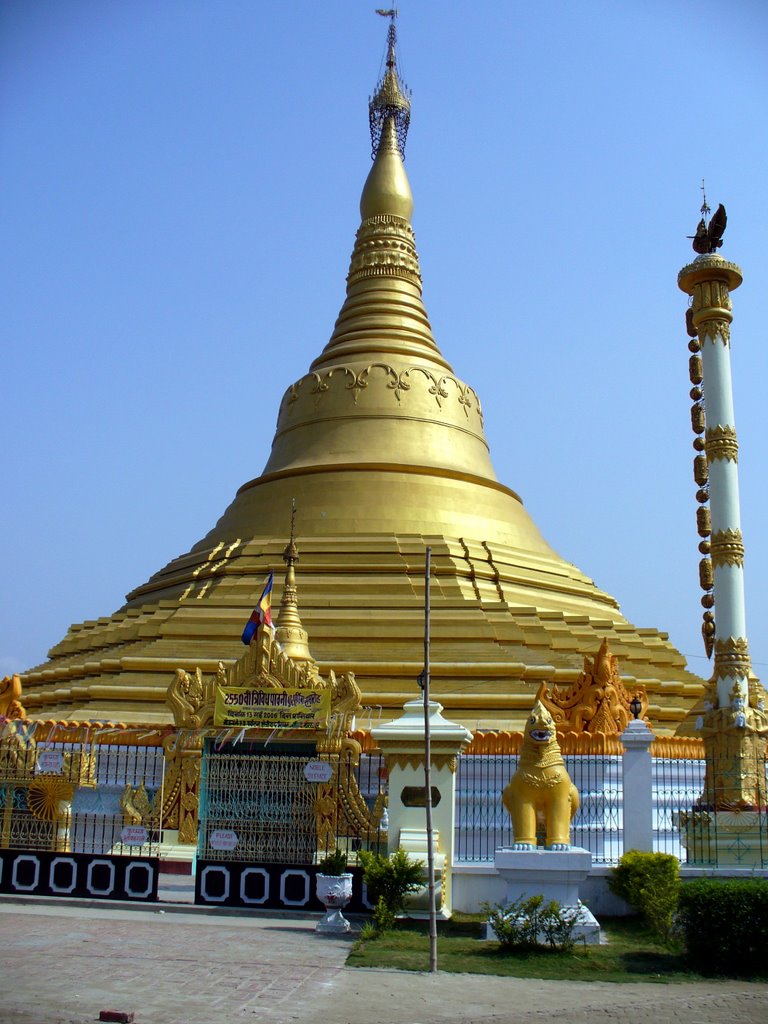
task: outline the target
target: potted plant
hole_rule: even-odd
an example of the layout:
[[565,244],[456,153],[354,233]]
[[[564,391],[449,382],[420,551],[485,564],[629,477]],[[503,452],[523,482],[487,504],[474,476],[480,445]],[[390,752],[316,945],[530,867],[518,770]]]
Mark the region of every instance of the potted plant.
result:
[[326,908],[326,914],[317,924],[315,931],[337,933],[350,931],[350,923],[344,917],[341,911],[352,897],[352,874],[347,871],[347,855],[337,848],[333,853],[328,854],[318,862],[319,869],[316,879],[316,895]]

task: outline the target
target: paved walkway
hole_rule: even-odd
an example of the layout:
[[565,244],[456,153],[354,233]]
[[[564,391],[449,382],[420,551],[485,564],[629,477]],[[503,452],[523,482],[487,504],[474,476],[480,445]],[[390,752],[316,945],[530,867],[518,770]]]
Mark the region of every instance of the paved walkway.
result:
[[0,956],[1,960],[0,1015],[1,1024],[93,1024],[102,1009],[133,1011],[136,1024],[295,1024],[476,1024],[530,1024],[555,1019],[580,1024],[727,1024],[764,1024],[768,1019],[768,984],[727,982],[675,985],[547,982],[469,975],[429,974],[344,968],[351,938],[317,936],[307,918],[250,917],[128,908],[120,904],[20,903],[0,898]]

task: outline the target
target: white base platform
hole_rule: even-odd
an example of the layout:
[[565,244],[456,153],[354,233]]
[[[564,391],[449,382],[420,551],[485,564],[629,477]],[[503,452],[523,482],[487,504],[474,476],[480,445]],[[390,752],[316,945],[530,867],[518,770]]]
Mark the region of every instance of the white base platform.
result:
[[[578,923],[573,931],[574,938],[587,944],[598,944],[600,940],[599,924],[592,913],[579,900],[579,887],[588,877],[591,867],[591,854],[586,849],[572,848],[566,851],[552,851],[544,849],[528,850],[516,850],[509,848],[501,848],[496,851],[494,862],[495,869],[505,883],[505,894],[504,905],[508,905],[520,899],[542,894],[546,901],[555,900],[565,909],[572,909],[578,916]],[[487,937],[494,937],[488,925]]]

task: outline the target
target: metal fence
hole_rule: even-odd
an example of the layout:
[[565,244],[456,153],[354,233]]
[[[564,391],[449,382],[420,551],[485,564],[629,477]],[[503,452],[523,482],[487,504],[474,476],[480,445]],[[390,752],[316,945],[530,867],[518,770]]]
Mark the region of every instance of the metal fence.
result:
[[153,747],[61,742],[48,742],[34,745],[8,743],[0,746],[0,847],[11,850],[50,851],[73,853],[154,856],[161,839],[159,827],[164,765],[162,748]]
[[[512,845],[511,820],[502,803],[502,792],[517,768],[518,755],[463,755],[458,759],[456,789],[456,819],[454,852],[456,861],[493,861],[496,848]],[[574,844],[591,851],[594,863],[614,863],[621,856],[623,820],[622,816],[621,757],[606,755],[565,755],[564,760],[569,774],[579,792],[580,805],[572,824],[572,840]]]
[[[755,804],[714,813],[707,802],[706,760],[656,757],[652,761],[652,813],[653,849],[674,855],[682,862],[706,866],[745,865],[768,867],[767,763],[711,766],[712,776],[720,780],[717,785],[728,785],[728,773],[750,772],[755,781]],[[493,862],[496,849],[513,843],[511,820],[502,803],[502,792],[517,768],[518,755],[462,755],[458,761],[456,788],[456,812],[454,852],[456,862]],[[622,756],[564,755],[568,773],[579,791],[580,806],[572,824],[572,843],[590,851],[594,864],[616,864],[624,851],[624,818],[632,813],[632,793],[623,793]]]

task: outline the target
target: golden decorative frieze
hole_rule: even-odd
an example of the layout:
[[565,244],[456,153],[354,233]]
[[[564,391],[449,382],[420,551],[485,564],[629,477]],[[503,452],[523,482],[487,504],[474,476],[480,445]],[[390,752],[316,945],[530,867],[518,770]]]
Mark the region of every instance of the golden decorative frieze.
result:
[[735,567],[744,567],[744,545],[741,530],[728,529],[715,532],[711,538],[711,559],[714,567],[730,566]]
[[358,231],[347,280],[349,286],[365,278],[376,276],[396,276],[412,281],[421,290],[421,280],[413,230],[406,219],[393,215],[381,214],[364,220]]
[[751,665],[747,639],[729,637],[724,639],[716,639],[714,644],[715,658],[715,677],[747,677],[750,671]]
[[[404,769],[409,767],[415,770],[422,768],[424,763],[423,753],[411,752],[388,752],[384,755],[388,772],[394,767]],[[431,766],[438,770],[447,767],[451,773],[455,774],[457,766],[456,754],[441,754],[433,752],[431,758]]]
[[[330,390],[334,378],[344,378],[344,390],[351,392],[353,401],[356,406],[360,394],[374,384],[392,392],[398,404],[405,394],[412,391],[417,380],[434,399],[439,410],[453,397],[468,419],[471,413],[477,414],[482,428],[483,416],[480,400],[473,388],[449,374],[437,374],[424,366],[412,365],[400,370],[387,363],[374,362],[359,370],[347,365],[337,365],[325,372],[313,371],[292,384],[283,398],[283,405],[288,408],[300,399],[302,389],[309,384],[309,392],[318,403]],[[380,370],[382,374],[372,374],[373,370]]]
[[653,740],[650,746],[650,752],[653,757],[667,759],[701,759],[704,755],[704,741],[699,737],[680,737],[675,736],[671,737],[658,737]]
[[[729,292],[729,272],[722,267],[712,268],[698,267],[686,290],[692,295],[691,314],[692,325],[697,330],[700,341],[708,337],[714,344],[718,339],[727,346],[730,342],[730,325],[732,318],[732,303]],[[680,276],[680,280],[691,267],[685,269]],[[726,264],[727,268],[739,269],[731,264]],[[731,286],[737,286],[731,281]],[[741,279],[739,271],[739,284]]]
[[719,460],[726,460],[738,462],[738,444],[736,431],[734,427],[729,425],[718,425],[706,430],[705,438],[706,452],[709,461]]
[[723,319],[712,318],[701,324],[700,328],[700,335],[703,342],[707,337],[713,345],[719,341],[727,347],[730,346],[730,324],[727,320]]

